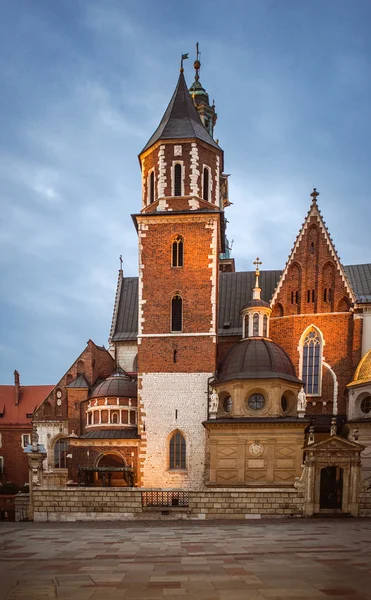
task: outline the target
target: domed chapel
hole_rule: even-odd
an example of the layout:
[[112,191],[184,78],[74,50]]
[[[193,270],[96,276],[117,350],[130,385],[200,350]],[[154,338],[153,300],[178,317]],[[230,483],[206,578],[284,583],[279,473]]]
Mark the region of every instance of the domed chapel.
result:
[[158,126],[139,154],[142,194],[133,220],[138,235],[139,277],[126,277],[120,264],[108,350],[90,342],[42,404],[33,419],[41,443],[45,449],[44,472],[54,483],[93,486],[113,485],[165,490],[265,490],[306,489],[308,513],[332,511],[357,513],[359,500],[350,490],[371,482],[371,264],[343,266],[319,208],[317,189],[311,192],[308,210],[286,264],[273,271],[267,271],[258,257],[251,272],[237,272],[226,235],[225,210],[229,207],[228,175],[224,173],[224,152],[214,134],[217,111],[201,81],[198,47],[193,84],[187,85],[182,64],[173,95]]

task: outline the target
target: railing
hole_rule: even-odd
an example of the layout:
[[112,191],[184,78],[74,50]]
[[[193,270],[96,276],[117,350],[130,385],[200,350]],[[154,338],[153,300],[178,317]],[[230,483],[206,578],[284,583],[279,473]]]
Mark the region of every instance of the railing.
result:
[[142,507],[161,507],[165,508],[174,507],[189,507],[189,496],[188,492],[180,491],[144,491],[141,493],[142,499]]

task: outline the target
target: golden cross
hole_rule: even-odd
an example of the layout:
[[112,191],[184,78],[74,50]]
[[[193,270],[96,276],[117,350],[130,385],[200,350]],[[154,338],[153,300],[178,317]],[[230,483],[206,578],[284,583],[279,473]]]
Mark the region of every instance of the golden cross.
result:
[[259,266],[263,264],[262,261],[261,262],[258,256],[255,261],[254,260],[253,264],[256,265],[256,271],[259,271]]

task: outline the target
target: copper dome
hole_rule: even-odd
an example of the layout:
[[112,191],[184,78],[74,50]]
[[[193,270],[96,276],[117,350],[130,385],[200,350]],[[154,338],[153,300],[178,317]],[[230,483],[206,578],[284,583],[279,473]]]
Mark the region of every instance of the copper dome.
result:
[[247,338],[242,340],[230,350],[221,363],[217,378],[217,382],[221,382],[236,379],[270,379],[277,378],[300,383],[300,381],[296,376],[294,367],[289,357],[281,347],[270,340],[264,339]]
[[114,373],[94,389],[91,395],[92,398],[105,397],[122,397],[137,398],[137,384],[129,375],[121,373]]

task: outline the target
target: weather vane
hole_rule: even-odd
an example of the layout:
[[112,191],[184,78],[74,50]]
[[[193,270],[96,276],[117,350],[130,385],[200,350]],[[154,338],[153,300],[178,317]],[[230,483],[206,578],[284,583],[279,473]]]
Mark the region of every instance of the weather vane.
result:
[[181,57],[181,62],[180,71],[182,74],[184,70],[183,65],[183,61],[187,59],[188,59],[189,55],[189,53],[185,53],[187,54],[182,54]]

